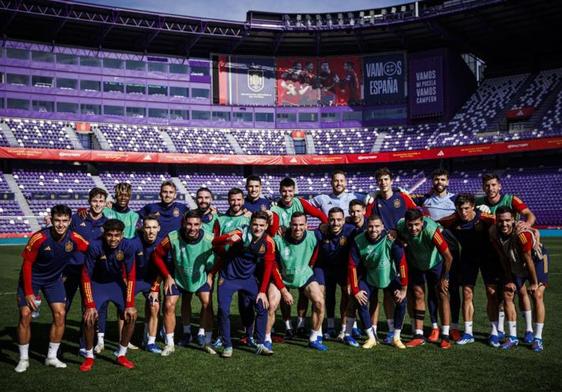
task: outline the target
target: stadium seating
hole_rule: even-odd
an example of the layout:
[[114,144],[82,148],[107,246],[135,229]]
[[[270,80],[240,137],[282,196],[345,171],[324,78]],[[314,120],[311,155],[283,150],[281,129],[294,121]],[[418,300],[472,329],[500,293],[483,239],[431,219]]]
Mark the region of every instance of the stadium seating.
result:
[[[5,233],[27,233],[31,231],[29,221],[25,218],[17,201],[12,199],[2,199],[0,202],[0,234]],[[0,170],[0,194],[11,194],[10,189],[2,172]]]
[[11,130],[15,137],[19,147],[34,148],[69,149],[73,149],[72,143],[68,140],[68,136],[66,132],[63,128],[66,123],[59,121],[40,120],[26,119],[5,119],[4,122]]
[[160,135],[160,131],[157,127],[137,126],[132,126],[113,124],[100,124],[99,129],[107,140],[111,150],[118,151],[153,152],[169,152],[166,146]]
[[558,69],[541,71],[534,79],[525,91],[512,106],[511,109],[518,109],[524,107],[531,107],[538,108],[541,104],[544,98],[552,89],[555,86],[559,83],[562,78],[562,69]]
[[185,153],[212,154],[234,154],[234,150],[226,138],[225,134],[226,130],[201,128],[180,128],[174,127],[165,129],[178,152]]
[[370,152],[377,137],[377,131],[372,129],[324,129],[320,130],[313,130],[309,131],[313,138],[316,152],[318,154],[326,155],[331,154],[343,154],[366,153]]
[[557,96],[554,104],[552,108],[548,110],[543,119],[540,128],[545,134],[553,134],[562,132],[562,90],[560,90]]
[[261,129],[232,129],[231,133],[240,146],[244,154],[253,155],[286,155],[287,153],[285,146],[285,130]]

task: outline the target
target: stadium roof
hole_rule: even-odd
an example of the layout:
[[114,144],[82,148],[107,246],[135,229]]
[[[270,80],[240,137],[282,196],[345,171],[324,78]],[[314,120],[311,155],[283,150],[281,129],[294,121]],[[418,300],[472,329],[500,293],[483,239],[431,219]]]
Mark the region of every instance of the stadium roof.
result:
[[[559,39],[562,35],[562,1],[470,0],[424,1],[380,9],[314,15],[280,14],[255,11],[248,11],[246,22],[232,21],[181,16],[55,0],[0,0],[0,27],[4,39],[16,39],[93,48],[185,56],[208,57],[210,53],[287,56],[306,55],[322,56],[403,50],[414,51],[446,46],[474,54],[485,61],[489,67],[508,64],[515,69],[557,65],[562,63],[562,52],[559,47]],[[326,23],[330,17],[334,23]]]

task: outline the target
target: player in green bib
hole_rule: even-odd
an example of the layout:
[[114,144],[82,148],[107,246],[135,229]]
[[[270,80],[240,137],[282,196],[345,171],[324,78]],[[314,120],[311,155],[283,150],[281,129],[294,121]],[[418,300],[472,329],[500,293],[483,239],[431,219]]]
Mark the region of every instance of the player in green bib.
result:
[[[250,225],[251,212],[246,211],[244,208],[245,201],[243,191],[238,188],[233,188],[229,190],[227,197],[228,199],[229,209],[223,214],[219,214],[214,224],[214,235],[218,236],[238,230],[243,230]],[[255,348],[255,342],[253,336],[255,315],[253,307],[249,304],[250,298],[245,292],[241,291],[238,296],[238,303],[242,324],[245,330],[245,335],[240,339],[240,343]]]
[[104,208],[103,215],[109,219],[118,219],[125,224],[124,238],[128,239],[134,238],[136,235],[136,230],[139,219],[139,214],[129,208],[129,204],[132,193],[131,184],[123,182],[115,185],[114,189],[115,193],[115,201],[112,208]]
[[[348,280],[351,291],[358,306],[360,318],[364,325],[368,340],[364,343],[363,348],[369,349],[377,345],[376,331],[373,327],[378,323],[378,290],[383,289],[385,300],[385,312],[388,318],[393,314],[393,323],[388,325],[393,329],[388,333],[393,335],[391,342],[393,346],[402,349],[406,348],[402,342],[400,335],[406,310],[406,299],[408,280],[407,274],[408,268],[403,248],[388,236],[381,218],[376,215],[371,215],[367,222],[367,230],[357,235],[352,243],[348,265]],[[351,337],[355,317],[348,317],[346,321],[346,337]],[[385,299],[390,297],[390,301]]]
[[[303,212],[308,215],[318,218],[323,223],[327,223],[328,219],[321,209],[315,207],[309,202],[303,198],[295,197],[296,188],[296,184],[294,180],[287,177],[280,181],[279,192],[281,197],[276,204],[271,207],[272,214],[271,227],[276,228],[277,234],[282,235],[289,226],[292,215],[296,212]],[[298,317],[297,326],[297,333],[304,334],[304,322],[308,304],[307,298],[299,292],[297,308]],[[287,320],[286,331],[286,338],[291,339],[294,335],[291,323],[290,307],[282,307],[283,318]]]
[[[506,207],[512,209],[515,213],[515,219],[520,229],[530,229],[536,222],[536,217],[524,202],[518,197],[514,195],[501,193],[502,186],[500,177],[494,173],[489,173],[482,176],[482,186],[485,196],[477,198],[476,203],[478,209],[491,215],[495,215],[497,209],[501,207]],[[531,344],[533,333],[532,320],[531,301],[526,291],[519,292],[519,302],[521,311],[525,320],[526,327],[525,342]],[[505,332],[504,322],[505,320],[505,314],[502,303],[500,307],[498,322],[498,331],[501,338]],[[520,220],[520,216],[524,218],[524,221]]]
[[452,255],[442,234],[440,225],[428,217],[424,217],[420,209],[407,209],[404,218],[399,221],[396,229],[401,240],[406,246],[406,254],[414,300],[415,334],[413,340],[407,343],[406,347],[414,347],[425,344],[425,339],[423,335],[423,325],[425,314],[425,287],[427,282],[428,290],[437,290],[439,299],[438,306],[442,323],[441,339],[440,348],[447,349],[452,347],[449,337],[450,323],[451,316],[448,292],[449,280],[449,273],[452,262]]
[[[164,326],[166,333],[166,345],[161,355],[167,356],[174,352],[174,333],[176,321],[175,310],[180,294],[184,295],[190,302],[193,294],[197,295],[201,303],[200,326],[197,338],[197,344],[211,354],[216,354],[211,345],[212,325],[211,286],[209,272],[214,264],[215,258],[212,243],[214,236],[202,230],[201,217],[197,211],[189,211],[182,221],[181,229],[170,232],[155,249],[152,259],[159,270],[161,275],[165,280],[164,285],[165,302],[164,307]],[[171,253],[173,262],[173,274],[170,273],[166,265],[167,256]]]
[[[277,263],[281,270],[275,270],[273,274],[279,274],[286,288],[297,288],[313,303],[312,323],[312,329],[309,339],[309,347],[325,352],[327,348],[322,342],[322,324],[324,316],[324,308],[325,304],[324,295],[319,284],[315,279],[313,269],[318,254],[317,240],[313,232],[307,230],[307,219],[305,213],[299,211],[292,214],[289,228],[283,236],[278,235],[274,237],[277,255]],[[269,296],[270,301],[268,323],[266,330],[266,342],[271,333],[271,329],[275,321],[275,312],[280,303],[281,293],[276,287],[270,285]],[[288,304],[293,301],[284,301]]]

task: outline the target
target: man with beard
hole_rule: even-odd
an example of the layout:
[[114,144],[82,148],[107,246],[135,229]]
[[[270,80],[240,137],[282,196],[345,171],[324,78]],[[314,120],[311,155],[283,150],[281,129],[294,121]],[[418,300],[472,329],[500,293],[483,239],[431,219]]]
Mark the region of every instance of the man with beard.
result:
[[[376,333],[376,327],[378,319],[378,289],[383,289],[385,299],[389,296],[390,300],[384,301],[385,311],[388,319],[392,318],[392,338],[390,342],[393,346],[402,349],[406,348],[401,341],[401,331],[406,310],[406,295],[408,282],[407,265],[403,249],[393,240],[388,237],[380,217],[373,215],[368,218],[368,227],[366,231],[359,234],[353,239],[348,264],[348,279],[353,299],[360,308],[360,316],[365,328],[368,339],[362,347],[368,349],[373,347],[377,344]],[[355,316],[348,318],[345,336],[349,338]],[[358,346],[356,341],[352,346]]]
[[[250,226],[240,230],[236,230],[214,239],[213,244],[218,253],[227,254],[213,268],[207,281],[212,283],[214,274],[219,273],[218,287],[219,327],[220,337],[224,347],[221,356],[229,359],[233,354],[230,325],[230,311],[232,295],[243,292],[252,300],[247,302],[248,306],[254,307],[256,317],[255,322],[257,339],[256,354],[267,355],[273,354],[272,348],[265,345],[265,332],[267,321],[267,311],[269,304],[266,293],[275,264],[275,243],[267,233],[269,217],[264,211],[253,213],[250,222]],[[274,277],[274,281],[278,288],[286,294],[287,292],[282,282],[278,277]],[[289,294],[288,299],[292,299]]]
[[438,291],[438,304],[443,325],[440,347],[444,349],[452,348],[449,337],[450,323],[450,310],[448,290],[450,269],[452,262],[452,256],[446,241],[443,237],[440,226],[430,218],[423,216],[421,211],[417,209],[408,209],[403,219],[398,222],[396,229],[400,239],[405,246],[409,272],[415,301],[414,311],[415,323],[415,334],[413,339],[405,345],[409,347],[414,347],[425,344],[425,340],[423,336],[423,324],[425,313],[425,301],[426,283],[429,290]]
[[[287,177],[281,181],[279,190],[281,197],[275,206],[271,208],[273,214],[271,223],[273,227],[279,223],[279,230],[276,230],[279,235],[283,235],[285,231],[290,225],[292,215],[296,212],[302,212],[306,214],[320,219],[321,223],[327,223],[327,217],[319,208],[314,206],[309,202],[303,198],[295,197],[295,191],[296,185],[293,179]],[[305,316],[308,304],[305,296],[299,295],[297,310],[298,311],[297,330],[300,334],[304,333],[305,320]],[[290,319],[290,314],[284,313],[291,310],[283,306],[282,310],[286,323],[286,337],[290,339],[294,336],[293,328]]]
[[[414,202],[423,208],[425,214],[428,215],[435,221],[455,213],[455,200],[456,196],[448,191],[449,181],[449,174],[447,170],[439,168],[433,171],[431,175],[432,181],[432,187],[431,192],[420,197],[414,198]],[[451,305],[451,313],[452,319],[450,335],[453,341],[457,341],[461,338],[459,326],[459,320],[461,303],[458,283],[455,279],[457,275],[456,270],[456,264],[454,260],[452,268],[450,285],[449,289]],[[428,292],[428,308],[432,325],[432,329],[428,339],[431,342],[437,342],[439,338],[437,297],[433,291]]]
[[[191,301],[193,294],[197,295],[201,303],[200,328],[197,337],[197,344],[211,354],[216,354],[210,346],[212,330],[211,290],[212,282],[208,280],[208,273],[211,269],[215,260],[212,243],[214,235],[202,230],[201,217],[197,211],[190,211],[183,217],[181,229],[170,232],[158,245],[153,253],[152,260],[157,267],[165,282],[164,287],[165,300],[164,309],[164,323],[166,335],[166,344],[161,356],[168,356],[175,351],[174,334],[176,321],[175,310],[180,294],[183,294],[182,301]],[[165,262],[168,254],[172,254],[173,264],[173,271],[171,274]],[[159,287],[154,287],[152,291],[159,292]]]
[[[502,187],[500,178],[497,174],[490,173],[482,175],[482,184],[485,195],[476,199],[477,208],[484,212],[494,215],[499,207],[509,207],[516,213],[515,218],[521,228],[531,228],[536,222],[536,217],[524,202],[518,197],[514,195],[501,193]],[[523,288],[522,290],[518,290],[519,302],[520,308],[525,320],[526,331],[524,337],[524,342],[528,344],[532,343],[533,337],[532,317],[531,304],[527,291]],[[500,311],[498,325],[500,337],[504,336],[504,323],[505,315],[500,305]],[[524,222],[519,220],[521,216],[525,218]]]
[[[517,227],[515,217],[517,212],[506,206],[496,208],[496,224],[490,231],[491,239],[502,265],[504,274],[503,282],[505,286],[503,291],[504,304],[509,330],[509,334],[501,349],[510,349],[518,345],[516,321],[517,317],[514,301],[514,295],[524,290],[530,292],[535,304],[535,333],[532,343],[532,351],[539,352],[544,350],[542,335],[545,317],[544,296],[545,289],[548,284],[548,255],[540,243],[534,231],[522,226]],[[529,279],[529,288],[525,290],[525,283]]]
[[350,202],[355,199],[360,200],[364,199],[366,195],[346,191],[347,181],[345,172],[341,170],[337,170],[332,173],[331,178],[332,194],[323,194],[315,196],[310,202],[313,206],[321,209],[323,213],[327,216],[330,209],[334,207],[338,207],[344,211],[344,217],[348,217],[349,215],[348,211]]
[[[345,224],[344,211],[339,207],[332,207],[328,213],[328,219],[329,223],[321,225],[314,232],[319,246],[317,261],[314,268],[315,278],[324,293],[326,306],[327,320],[327,329],[324,335],[325,339],[334,339],[337,337],[343,342],[345,338],[344,333],[345,332],[346,312],[349,302],[349,295],[347,289],[347,263],[351,243],[355,235],[355,228],[353,225]],[[341,332],[339,336],[335,328],[335,318],[336,292],[338,284],[341,290],[340,305],[340,313],[342,325]]]
[[[312,303],[312,328],[309,338],[309,347],[319,351],[327,351],[327,347],[323,343],[322,324],[324,316],[324,295],[320,286],[316,280],[313,269],[318,253],[317,240],[313,232],[307,230],[307,222],[306,213],[297,210],[291,217],[289,229],[282,235],[277,235],[274,239],[276,246],[278,263],[280,270],[274,270],[274,276],[281,278],[285,287],[299,289]],[[269,297],[271,301],[270,305],[267,334],[269,334],[274,323],[276,309],[279,304],[282,293],[270,285]],[[285,304],[292,303],[292,296],[289,301],[285,300]]]
[[474,304],[473,303],[474,289],[480,269],[485,286],[487,298],[487,313],[491,328],[489,344],[499,348],[500,342],[497,329],[498,319],[498,309],[499,303],[497,294],[500,271],[500,267],[496,259],[490,256],[493,251],[490,247],[489,232],[490,227],[496,222],[494,216],[482,212],[475,208],[475,197],[470,194],[461,194],[456,197],[456,212],[450,216],[442,218],[438,222],[451,231],[461,244],[461,252],[456,269],[457,279],[463,291],[463,302],[462,306],[464,323],[465,324],[464,333],[461,338],[456,340],[457,344],[464,345],[474,342],[473,329]]

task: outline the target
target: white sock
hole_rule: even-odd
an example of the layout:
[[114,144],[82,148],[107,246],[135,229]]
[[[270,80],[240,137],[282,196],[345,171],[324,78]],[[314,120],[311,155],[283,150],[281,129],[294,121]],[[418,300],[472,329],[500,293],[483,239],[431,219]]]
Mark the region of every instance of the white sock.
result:
[[265,342],[272,342],[271,333],[266,333],[265,336]]
[[533,332],[532,323],[532,311],[530,310],[526,311],[524,311],[522,312],[525,320],[525,324],[526,328],[525,331],[528,332]]
[[94,356],[93,348],[89,350],[86,350],[86,358],[92,358],[93,360]]
[[375,337],[375,336],[374,332],[372,328],[369,328],[365,330],[366,333],[369,339],[374,339]]
[[191,334],[191,325],[189,324],[185,324],[187,325],[183,325],[183,333],[186,334]]
[[358,328],[357,321],[355,321],[353,325],[353,328],[356,329]]
[[377,334],[377,325],[372,325],[372,327],[371,327],[375,335]]
[[52,359],[57,357],[57,353],[60,346],[60,343],[56,343],[50,342],[49,344],[47,358]]
[[148,336],[147,343],[148,344],[155,344],[156,338],[155,336]]
[[388,321],[387,319],[387,324],[389,332],[393,332],[394,330],[394,321],[393,319],[389,319]]
[[166,334],[166,345],[171,346],[175,345],[174,344],[174,333],[169,333],[171,334]]
[[205,342],[208,344],[210,344],[212,340],[212,331],[208,331],[206,332],[205,333]]
[[119,344],[118,348],[118,352],[117,356],[126,356],[127,352],[127,347],[120,344]]
[[469,335],[472,335],[473,333],[473,322],[471,321],[465,321],[465,330],[464,332]]
[[438,328],[438,324],[436,323],[432,323],[431,326],[432,324],[432,329],[434,329]]
[[517,332],[516,321],[509,321],[509,320],[507,321],[509,332],[509,336],[515,337],[517,336]]
[[311,333],[309,339],[311,342],[315,342],[319,336],[322,336],[322,334],[321,330],[317,331],[313,330],[311,330]]
[[328,329],[333,328],[335,328],[335,319],[333,318],[328,318],[327,321],[327,327]]
[[401,329],[394,329],[394,339],[401,339]]
[[493,336],[498,336],[498,323],[497,321],[493,321],[491,322],[490,323],[491,329],[491,333],[489,333]]
[[[451,323],[451,329],[459,330],[460,328],[459,329],[459,324],[457,323]],[[465,324],[466,326],[466,321]]]
[[442,328],[442,335],[447,336],[449,335],[450,327],[449,325],[443,325]]
[[498,324],[497,328],[499,333],[505,333],[505,314],[504,310],[500,310],[498,314]]
[[20,359],[23,360],[28,360],[29,358],[29,353],[28,355],[29,349],[29,344],[24,344],[26,345],[18,345],[20,354]]
[[285,326],[287,330],[293,329],[292,328],[291,320],[289,319],[290,320],[285,320]]
[[345,332],[345,336],[350,336],[352,331],[353,326],[355,322],[355,318],[347,317],[346,321]]
[[204,336],[205,334],[205,329],[203,328],[199,328],[198,332],[198,336]]
[[534,337],[538,339],[542,339],[542,334],[544,326],[544,323],[535,323],[535,332]]
[[415,329],[415,335],[419,335],[423,336],[423,330],[421,329]]
[[305,324],[305,319],[302,317],[297,317],[297,328],[304,328]]
[[98,344],[104,344],[104,333],[97,333],[97,336]]

